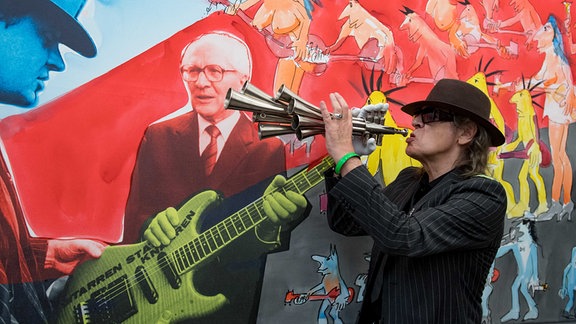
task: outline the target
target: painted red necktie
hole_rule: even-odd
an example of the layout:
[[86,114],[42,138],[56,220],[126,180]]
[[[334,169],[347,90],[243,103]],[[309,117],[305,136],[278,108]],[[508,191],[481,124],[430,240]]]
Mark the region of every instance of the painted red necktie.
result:
[[205,163],[205,171],[208,176],[212,171],[215,165],[218,151],[217,143],[217,139],[220,134],[219,129],[214,125],[209,125],[206,129],[206,131],[210,137],[210,142],[202,154],[202,158]]

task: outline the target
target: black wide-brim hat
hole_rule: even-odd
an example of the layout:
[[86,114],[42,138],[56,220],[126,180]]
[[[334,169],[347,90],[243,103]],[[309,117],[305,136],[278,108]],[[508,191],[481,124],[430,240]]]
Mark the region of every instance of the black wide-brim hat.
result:
[[95,56],[97,52],[96,47],[94,42],[88,33],[80,23],[77,18],[85,4],[86,0],[20,0],[16,5],[24,6],[35,15],[44,19],[50,28],[54,28],[58,33],[58,41],[85,57],[91,58]]
[[491,105],[489,97],[476,87],[464,81],[453,79],[440,79],[432,89],[425,100],[413,102],[402,107],[402,111],[412,115],[416,114],[424,108],[429,107],[434,107],[446,110],[458,115],[469,117],[480,126],[486,129],[490,137],[492,146],[500,146],[505,142],[505,138],[501,131],[490,121],[490,115]]

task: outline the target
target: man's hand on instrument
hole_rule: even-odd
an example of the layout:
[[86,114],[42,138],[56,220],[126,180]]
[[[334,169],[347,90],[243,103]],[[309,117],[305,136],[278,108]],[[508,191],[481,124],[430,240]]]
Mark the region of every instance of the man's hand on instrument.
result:
[[71,273],[77,265],[86,260],[94,259],[100,257],[106,246],[107,245],[97,241],[85,239],[76,239],[68,240],[52,239],[47,241],[47,251],[44,266],[45,269],[52,269],[67,275]]
[[163,245],[168,245],[176,236],[176,232],[175,228],[180,222],[179,216],[177,211],[174,207],[170,207],[165,210],[157,214],[151,222],[147,229],[145,231],[143,236],[145,240],[151,244],[156,247]]
[[277,243],[279,232],[281,226],[299,218],[308,205],[307,200],[303,195],[290,190],[285,193],[279,190],[286,184],[286,178],[278,174],[267,188],[263,197],[263,209],[267,219],[261,222],[256,228],[256,234],[261,241],[269,243]]

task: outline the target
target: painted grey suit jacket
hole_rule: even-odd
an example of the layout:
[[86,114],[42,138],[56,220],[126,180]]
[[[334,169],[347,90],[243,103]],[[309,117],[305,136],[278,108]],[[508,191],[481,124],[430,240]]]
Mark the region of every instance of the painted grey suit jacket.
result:
[[[367,286],[363,305],[359,317],[359,323],[450,323],[481,323],[481,297],[489,270],[502,239],[505,218],[506,196],[501,184],[490,178],[482,176],[463,177],[457,168],[446,175],[423,197],[411,207],[411,199],[419,188],[421,175],[417,168],[405,168],[393,183],[383,189],[364,167],[358,167],[340,180],[327,176],[326,183],[329,194],[328,221],[332,229],[345,235],[370,235],[374,240]],[[379,318],[372,318],[379,307]]]

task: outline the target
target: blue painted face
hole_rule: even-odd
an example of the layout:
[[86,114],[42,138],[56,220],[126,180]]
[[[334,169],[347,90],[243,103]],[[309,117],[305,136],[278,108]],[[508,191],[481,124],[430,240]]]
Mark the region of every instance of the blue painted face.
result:
[[58,47],[58,35],[49,29],[43,19],[38,19],[31,16],[26,16],[8,24],[0,20],[0,103],[26,107],[34,107],[37,103],[39,93],[45,88],[45,83],[49,78],[49,71],[64,71],[65,65]]

